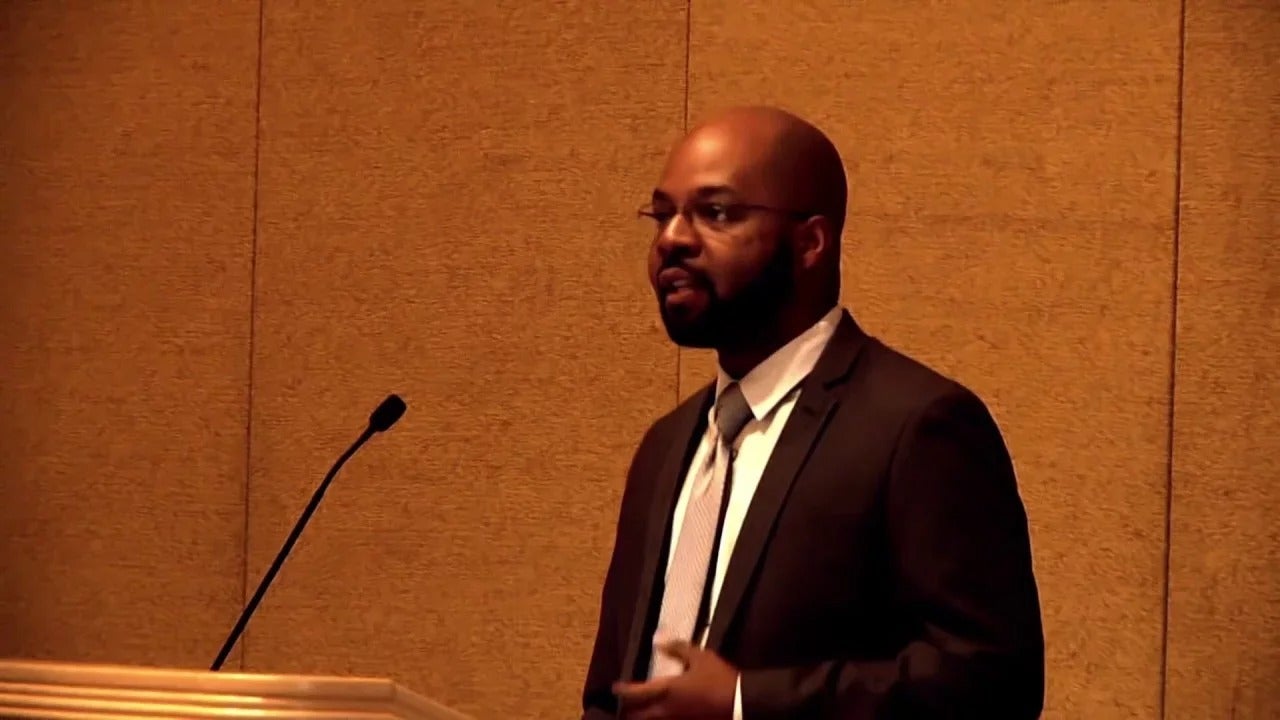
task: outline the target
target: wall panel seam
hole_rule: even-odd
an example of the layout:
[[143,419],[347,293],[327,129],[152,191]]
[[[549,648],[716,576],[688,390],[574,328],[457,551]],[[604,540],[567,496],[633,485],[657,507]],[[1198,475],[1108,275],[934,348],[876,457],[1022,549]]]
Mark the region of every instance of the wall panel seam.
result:
[[[692,0],[686,0],[686,7],[684,71],[682,133],[687,133],[689,128],[690,69],[691,65]],[[681,400],[682,366],[682,349],[677,345],[675,355],[675,407],[679,406]]]
[[1171,300],[1169,338],[1168,405],[1166,451],[1166,480],[1164,544],[1164,591],[1161,633],[1159,718],[1167,717],[1169,650],[1172,571],[1174,491],[1177,358],[1181,223],[1181,212],[1183,188],[1183,155],[1185,112],[1186,19],[1187,0],[1181,0],[1178,31],[1177,81],[1175,132],[1173,220],[1172,225]]
[[[249,331],[246,400],[245,454],[243,500],[241,606],[248,602],[249,571],[250,485],[252,470],[252,435],[254,408],[254,359],[256,351],[257,283],[257,267],[259,232],[261,116],[261,107],[263,72],[265,0],[259,0],[256,81],[254,108],[253,167],[253,192],[251,215],[252,231],[249,288]],[[248,635],[247,630],[240,638],[240,667],[243,672],[247,667],[247,645]]]

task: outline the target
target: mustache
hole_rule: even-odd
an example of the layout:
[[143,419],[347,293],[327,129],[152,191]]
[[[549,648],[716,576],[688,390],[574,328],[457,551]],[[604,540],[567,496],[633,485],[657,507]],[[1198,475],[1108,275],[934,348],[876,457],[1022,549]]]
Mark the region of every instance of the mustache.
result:
[[705,272],[698,268],[690,265],[676,258],[665,261],[658,267],[655,274],[657,275],[669,269],[676,269],[681,270],[688,274],[693,281],[705,285],[709,283],[709,279]]

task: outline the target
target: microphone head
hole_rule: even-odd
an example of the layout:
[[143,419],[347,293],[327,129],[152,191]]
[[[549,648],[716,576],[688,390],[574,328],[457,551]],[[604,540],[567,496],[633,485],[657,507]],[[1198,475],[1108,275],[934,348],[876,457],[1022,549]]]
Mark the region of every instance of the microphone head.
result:
[[384,432],[397,422],[404,413],[407,407],[404,401],[396,394],[391,394],[372,412],[369,422],[370,428],[376,432]]

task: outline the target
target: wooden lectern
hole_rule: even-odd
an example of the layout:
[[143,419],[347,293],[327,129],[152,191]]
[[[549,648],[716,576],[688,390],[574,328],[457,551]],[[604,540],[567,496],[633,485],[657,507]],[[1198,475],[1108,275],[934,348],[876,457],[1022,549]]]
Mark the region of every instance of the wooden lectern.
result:
[[411,692],[387,679],[218,672],[24,660],[0,660],[0,718],[55,720],[120,720],[126,718],[284,718],[340,720],[472,720],[464,715]]

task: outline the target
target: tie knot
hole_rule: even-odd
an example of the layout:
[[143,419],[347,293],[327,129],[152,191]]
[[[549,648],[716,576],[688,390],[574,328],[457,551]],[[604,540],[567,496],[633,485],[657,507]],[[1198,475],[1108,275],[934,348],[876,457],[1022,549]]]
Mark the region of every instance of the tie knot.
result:
[[726,387],[716,402],[715,413],[715,421],[720,434],[727,445],[732,445],[738,435],[752,417],[752,412],[738,384],[732,383]]

